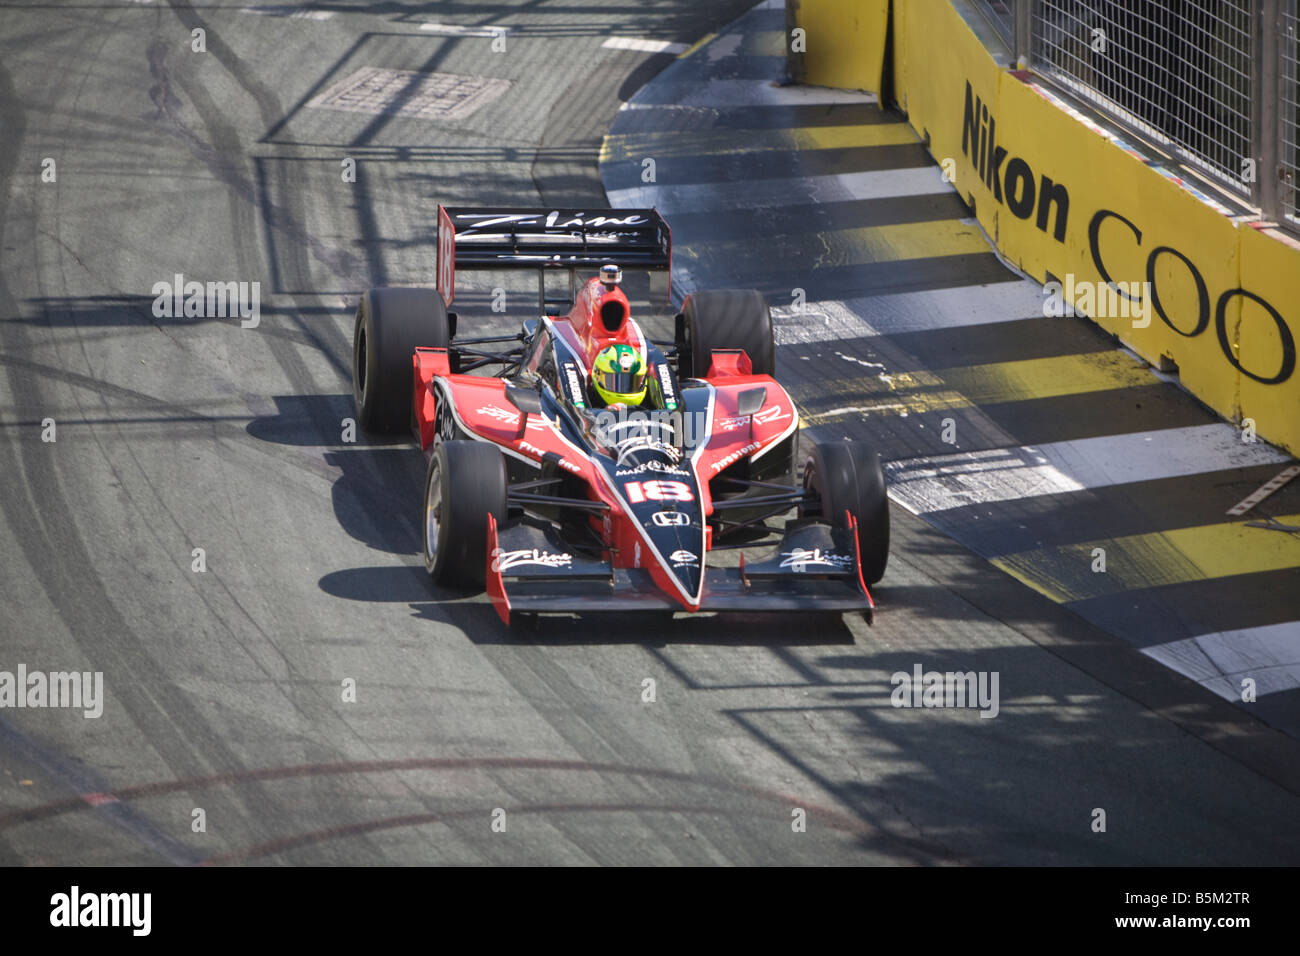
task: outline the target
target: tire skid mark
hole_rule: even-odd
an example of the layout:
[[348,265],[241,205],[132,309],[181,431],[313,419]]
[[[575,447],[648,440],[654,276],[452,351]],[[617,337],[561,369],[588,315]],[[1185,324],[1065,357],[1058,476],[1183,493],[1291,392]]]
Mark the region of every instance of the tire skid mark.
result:
[[[507,757],[479,758],[417,758],[291,765],[221,773],[160,781],[113,789],[99,788],[70,797],[0,814],[0,832],[24,824],[90,809],[91,805],[128,804],[137,800],[176,793],[270,781],[354,774],[372,774],[417,771],[456,771],[460,770],[499,771],[528,770],[608,774],[686,784],[758,798],[786,807],[799,806],[839,830],[867,837],[894,837],[852,815],[774,790],[681,771],[577,760]],[[463,813],[416,815],[430,822],[465,814]],[[647,805],[646,812],[674,812],[669,805]],[[636,804],[614,804],[625,812],[640,812]],[[328,833],[366,824],[357,824],[314,832]],[[481,816],[482,809],[465,812]],[[580,805],[598,809],[601,805]],[[560,805],[535,805],[540,808]]]
[[84,809],[93,809],[102,818],[127,832],[168,862],[177,865],[193,865],[201,861],[199,853],[164,833],[139,810],[112,794],[102,779],[91,770],[41,745],[0,716],[0,744],[8,753],[15,753],[43,770],[67,789],[79,794],[73,800]]
[[[72,641],[94,668],[116,677],[125,675],[124,684],[150,688],[148,693],[114,697],[130,721],[147,734],[150,747],[170,769],[236,765],[235,757],[185,695],[171,692],[172,684],[144,640],[128,624],[109,591],[76,520],[79,513],[63,491],[52,443],[20,443],[16,436],[7,443],[0,443],[0,462],[7,474],[21,475],[29,491],[0,495],[0,507],[26,562]],[[37,415],[54,404],[42,390],[42,379],[19,361],[8,362],[16,416]],[[76,766],[43,747],[46,758],[42,765],[65,788],[88,792],[103,792],[103,786],[87,785],[59,769]],[[7,356],[25,352],[31,335],[15,323],[0,323]],[[17,116],[6,139],[18,149],[22,125],[21,107],[14,102],[13,88],[6,75],[0,97]],[[174,852],[142,826],[127,828],[140,842],[167,857]],[[74,96],[73,107],[97,61],[93,54],[86,59],[86,72]],[[0,288],[0,302],[17,314],[7,288]],[[249,806],[237,800],[240,808],[226,807],[225,811],[246,816]],[[57,233],[60,216],[55,193],[54,228]],[[112,819],[118,808],[110,804],[104,810]],[[47,274],[38,264],[33,273],[38,277]],[[8,196],[8,176],[0,185]],[[16,738],[10,733],[7,740],[16,747]],[[116,473],[106,455],[105,464]]]
[[[152,670],[161,687],[167,687],[152,660],[121,617],[97,575],[75,576],[69,567],[94,568],[84,542],[67,520],[73,514],[57,483],[49,445],[42,444],[30,453],[11,442],[0,442],[0,459],[7,472],[24,476],[28,487],[42,489],[42,499],[3,493],[0,502],[7,526],[13,529],[27,562],[75,643],[97,669],[122,674]],[[104,792],[103,783],[71,760],[40,744],[5,721],[0,723],[0,739],[8,750],[25,754],[63,787],[76,792]],[[190,860],[190,853],[136,814],[117,804],[98,803],[95,810],[167,860],[180,863]],[[0,67],[0,106],[8,119],[5,140],[16,157],[26,126],[8,73]],[[23,407],[42,408],[39,378],[10,362],[10,384],[20,416]],[[15,161],[0,147],[0,221],[4,221],[4,209]],[[20,351],[26,340],[26,331],[11,323],[0,323],[6,352]],[[114,630],[131,651],[130,659],[106,649],[100,638],[104,630]],[[168,766],[174,766],[180,753],[193,753],[186,740],[174,737],[166,742]],[[0,304],[6,312],[17,313],[16,304],[0,275]],[[137,726],[146,726],[144,707],[123,701],[123,705]]]
[[[286,244],[290,250],[309,250],[354,288],[368,286],[367,271],[356,257],[346,252],[329,250],[306,230],[287,207],[275,204],[268,195],[258,199],[259,190],[252,180],[240,173],[228,156],[241,155],[237,134],[220,117],[215,104],[198,102],[204,92],[200,86],[186,87],[191,102],[216,142],[225,144],[225,150],[215,148],[186,125],[179,115],[181,104],[165,64],[167,45],[159,38],[150,43],[147,52],[155,85],[149,92],[162,117],[170,123],[174,134],[184,139],[218,179],[228,185],[236,196],[258,210],[266,226],[282,231],[295,241]],[[285,342],[271,340],[266,343],[271,354],[284,373],[295,394],[307,395],[319,393],[305,362],[294,347]],[[338,351],[351,358],[350,342],[332,348],[317,338],[316,347],[350,386],[352,373],[345,359],[339,359]],[[376,528],[382,524],[387,515],[382,502],[363,498],[358,502]],[[263,111],[263,121],[270,123],[280,108],[269,93],[252,91]],[[313,412],[312,425],[323,434],[339,426],[337,421],[325,420],[323,412]],[[221,63],[242,83],[237,58],[227,50]],[[368,456],[358,456],[376,484],[384,479]],[[299,323],[305,334],[314,338],[319,328],[336,329],[332,322],[309,327]],[[239,254],[244,249],[235,235],[233,247]],[[305,274],[305,263],[300,263]]]
[[[248,860],[282,853],[304,847],[380,831],[447,823],[463,819],[482,818],[483,810],[476,809],[405,815],[341,825],[306,832],[206,858],[199,865],[205,867],[238,864]],[[503,807],[507,815],[551,815],[604,813],[716,815],[725,816],[730,812],[725,809],[711,806],[641,803],[579,804],[540,804]]]
[[179,115],[181,102],[172,89],[171,79],[165,64],[168,46],[160,37],[149,42],[146,53],[155,84],[148,92],[157,109],[154,119],[165,120],[169,132],[186,142],[196,157],[205,164],[216,179],[225,184],[240,198],[255,208],[261,206],[266,224],[309,248],[318,260],[354,286],[359,287],[366,283],[366,274],[359,259],[347,251],[331,249],[318,239],[285,207],[270,202],[260,203],[254,182],[240,171],[233,160],[223,155],[190,128]]

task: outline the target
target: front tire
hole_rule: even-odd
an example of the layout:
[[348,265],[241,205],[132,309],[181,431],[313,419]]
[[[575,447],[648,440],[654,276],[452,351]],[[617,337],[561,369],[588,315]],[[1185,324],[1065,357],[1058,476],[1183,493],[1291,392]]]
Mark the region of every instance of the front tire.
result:
[[805,509],[804,516],[817,516],[837,528],[847,527],[846,511],[852,513],[857,522],[862,576],[868,586],[877,583],[884,575],[888,559],[890,527],[886,480],[879,455],[865,442],[833,442],[815,445],[805,467],[803,482],[805,490],[813,492],[820,503],[818,509]]
[[426,477],[424,520],[424,558],[426,570],[435,584],[448,587],[482,590],[486,582],[487,542],[487,516],[491,514],[499,526],[507,516],[507,476],[504,456],[496,446],[478,441],[441,441],[436,444]]
[[774,375],[774,340],[770,310],[762,294],[755,290],[717,290],[693,293],[685,299],[678,321],[677,346],[679,376],[685,378],[707,376],[714,349],[743,349],[749,357],[754,374]]
[[359,302],[355,320],[353,368],[354,398],[358,422],[365,431],[375,434],[402,433],[410,430],[413,416],[414,378],[412,356],[416,346],[449,347],[450,328],[445,304],[440,293],[434,289],[393,287],[369,289]]

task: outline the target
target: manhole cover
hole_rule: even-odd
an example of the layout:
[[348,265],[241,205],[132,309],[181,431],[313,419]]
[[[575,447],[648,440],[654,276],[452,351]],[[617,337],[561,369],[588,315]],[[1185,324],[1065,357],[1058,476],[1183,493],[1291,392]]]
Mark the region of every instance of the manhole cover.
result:
[[312,99],[307,105],[312,107],[373,114],[390,114],[428,119],[457,120],[465,118],[506,91],[510,84],[505,79],[442,73],[427,73],[371,67],[359,70]]

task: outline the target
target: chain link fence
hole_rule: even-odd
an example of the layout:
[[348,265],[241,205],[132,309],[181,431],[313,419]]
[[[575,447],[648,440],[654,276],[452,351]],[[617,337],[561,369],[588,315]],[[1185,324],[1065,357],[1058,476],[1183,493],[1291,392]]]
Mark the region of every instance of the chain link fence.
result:
[[1296,190],[1300,152],[1300,102],[1297,94],[1300,54],[1296,0],[973,0],[1015,57],[1046,77],[1261,210],[1262,215],[1296,229],[1300,224]]
[[1300,18],[1297,11],[1297,0],[1286,0],[1279,29],[1280,61],[1279,78],[1280,82],[1279,115],[1281,153],[1278,166],[1278,198],[1283,217],[1289,221],[1292,227],[1300,231],[1300,208],[1297,203],[1297,187],[1300,182],[1300,86]]

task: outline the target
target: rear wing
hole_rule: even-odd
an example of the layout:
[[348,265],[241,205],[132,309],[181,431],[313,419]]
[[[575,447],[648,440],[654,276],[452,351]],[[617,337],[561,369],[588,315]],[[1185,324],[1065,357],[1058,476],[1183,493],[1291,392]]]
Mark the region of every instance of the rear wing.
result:
[[453,301],[456,270],[470,269],[531,268],[539,270],[539,287],[545,307],[545,269],[563,269],[569,271],[571,288],[579,268],[596,269],[607,263],[634,270],[669,273],[671,264],[671,233],[665,220],[653,209],[598,209],[592,210],[514,207],[439,207],[436,249],[436,287],[448,304]]

